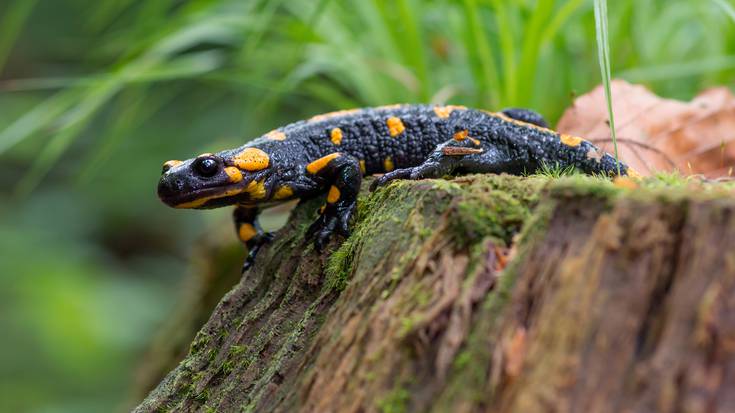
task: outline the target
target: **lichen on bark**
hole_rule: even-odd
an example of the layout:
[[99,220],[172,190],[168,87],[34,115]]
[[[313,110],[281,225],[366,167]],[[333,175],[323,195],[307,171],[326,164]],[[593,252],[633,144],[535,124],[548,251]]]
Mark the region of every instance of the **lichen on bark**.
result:
[[[634,410],[732,403],[723,389],[733,384],[733,348],[727,344],[735,337],[735,328],[727,313],[732,307],[735,278],[733,198],[728,191],[661,188],[622,191],[603,179],[576,177],[554,180],[542,176],[472,175],[452,179],[397,182],[374,193],[361,192],[351,238],[319,255],[303,236],[321,201],[315,199],[298,206],[274,243],[261,252],[254,268],[223,298],[191,345],[189,353],[138,406],[137,411],[384,411],[522,411],[583,410],[616,411],[623,405]],[[720,255],[706,249],[707,240],[726,247]],[[697,276],[692,263],[711,269],[707,276]],[[701,373],[696,377],[681,377],[684,367]],[[621,360],[619,366],[607,366],[609,358]],[[675,363],[678,370],[670,370],[665,363]],[[711,372],[713,359],[719,373]],[[690,311],[677,305],[685,301]]]

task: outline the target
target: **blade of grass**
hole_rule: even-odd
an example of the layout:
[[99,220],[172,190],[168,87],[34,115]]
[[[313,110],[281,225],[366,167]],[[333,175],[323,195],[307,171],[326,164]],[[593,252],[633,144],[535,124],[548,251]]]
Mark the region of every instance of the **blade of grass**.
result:
[[[132,63],[116,74],[105,79],[91,88],[83,97],[79,103],[60,117],[62,124],[58,132],[44,148],[31,169],[18,184],[17,195],[24,196],[34,189],[40,181],[89,123],[97,112],[128,84],[128,79],[139,79],[149,73],[157,73],[160,81],[163,75],[179,77],[184,74],[181,67],[177,67],[177,63],[184,62],[189,66],[186,74],[190,75],[213,69],[212,63],[213,51],[204,51],[181,56],[168,62],[171,66],[171,72],[167,74],[165,64],[159,68],[155,66],[156,62],[143,60]],[[202,63],[196,58],[201,58]]]
[[34,135],[49,125],[76,103],[79,98],[80,91],[76,89],[69,89],[57,93],[40,103],[20,117],[0,132],[0,155],[16,144],[26,138]]
[[569,0],[556,12],[553,18],[543,31],[541,38],[544,45],[547,44],[553,40],[559,31],[567,22],[574,12],[578,10],[584,2],[584,0]]
[[466,49],[471,59],[471,65],[475,79],[481,90],[481,95],[485,96],[485,104],[489,109],[498,106],[500,102],[500,94],[496,88],[500,85],[498,73],[490,44],[484,31],[481,23],[480,12],[478,8],[476,0],[464,0],[463,4],[469,32],[467,39]]
[[618,153],[617,141],[612,103],[611,86],[611,75],[609,45],[608,41],[607,12],[607,0],[595,0],[594,9],[597,44],[598,44],[598,55],[601,74],[609,119],[609,123],[614,150],[614,154],[616,162],[618,175],[620,175],[620,167]]
[[539,57],[541,52],[542,36],[543,30],[550,19],[553,11],[554,0],[538,0],[534,6],[530,21],[527,24],[522,38],[524,38],[521,49],[521,58],[518,67],[519,91],[518,96],[520,105],[526,106],[530,104],[535,90],[536,76]]
[[[421,2],[402,0],[393,1],[373,0],[372,4],[380,19],[378,26],[388,34],[387,40],[391,45],[391,49],[397,51],[396,55],[392,55],[393,65],[398,64],[402,66],[404,71],[411,72],[411,76],[418,78],[419,93],[410,93],[411,96],[418,95],[418,100],[424,101],[428,100],[429,90],[431,89],[428,66],[425,53],[425,47],[421,30],[421,22],[417,21],[417,16],[422,16],[423,12],[420,8]],[[374,61],[385,60],[376,55],[370,59]],[[380,102],[381,104],[394,102]],[[405,88],[406,85],[399,81]],[[380,65],[385,66],[382,62]]]
[[313,26],[317,24],[322,15],[324,10],[327,6],[332,0],[319,0],[319,1],[307,21],[309,26]]
[[95,147],[90,154],[82,164],[84,165],[78,173],[77,184],[83,184],[91,182],[95,175],[107,162],[113,155],[115,151],[127,136],[139,125],[155,115],[159,109],[171,101],[179,89],[171,88],[159,93],[149,93],[147,84],[139,87],[131,88],[120,94],[117,112],[110,126],[105,132],[102,139],[95,143]]
[[[163,67],[151,69],[125,80],[127,84],[137,84],[167,81],[196,76],[218,68],[225,61],[222,53],[215,50],[187,54],[170,61]],[[109,77],[108,73],[74,78],[31,78],[0,82],[0,92],[13,92],[60,89],[76,87],[92,88],[102,83]],[[4,147],[0,143],[0,154]]]
[[419,21],[417,21],[417,16],[423,16],[422,10],[417,10],[422,2],[410,2],[407,0],[397,0],[398,15],[404,27],[402,42],[406,56],[406,61],[409,71],[414,72],[419,81],[420,91],[420,98],[422,102],[428,101],[431,87],[428,66],[425,53],[424,54],[425,47]]
[[656,66],[634,68],[618,73],[619,76],[631,82],[650,82],[697,76],[720,71],[735,69],[735,56],[720,56],[689,62],[675,63]]
[[88,17],[85,21],[89,28],[94,31],[100,31],[107,27],[127,9],[137,1],[135,0],[107,0],[102,2],[96,2],[95,7],[87,8]]
[[4,67],[12,47],[21,29],[29,16],[37,1],[38,0],[17,0],[9,6],[7,11],[0,19],[0,73],[2,73]]
[[[144,53],[131,61],[121,62],[110,69],[110,75],[94,85],[81,90],[79,102],[74,106],[51,105],[54,110],[49,113],[41,113],[35,110],[31,111],[33,116],[23,117],[0,133],[0,153],[16,143],[53,124],[60,125],[55,135],[44,148],[26,174],[16,186],[16,195],[23,196],[32,191],[103,106],[130,82],[157,71],[157,76],[182,76],[182,67],[177,67],[177,63],[183,62],[188,69],[198,69],[211,70],[220,63],[213,64],[211,51],[185,54],[177,57],[180,52],[209,39],[221,42],[236,42],[241,37],[237,35],[242,28],[241,20],[224,13],[213,12],[208,19],[200,19],[195,23],[177,27],[173,30],[169,27],[162,28],[168,34],[156,42]],[[34,119],[43,121],[32,125],[28,121]]]
[[724,0],[711,0],[724,11],[733,22],[735,22],[735,9],[731,4]]
[[45,146],[27,173],[20,181],[16,187],[15,196],[22,197],[28,195],[38,184],[68,147],[89,122],[103,104],[121,89],[122,83],[118,79],[110,78],[84,97],[82,101],[72,109],[61,116],[63,123],[56,134]]
[[495,20],[498,27],[498,34],[500,46],[503,71],[503,82],[505,91],[505,95],[501,97],[501,105],[506,106],[514,106],[518,104],[517,99],[517,93],[518,89],[517,76],[516,46],[514,41],[513,30],[510,24],[506,2],[499,0],[493,0],[493,5],[496,13]]

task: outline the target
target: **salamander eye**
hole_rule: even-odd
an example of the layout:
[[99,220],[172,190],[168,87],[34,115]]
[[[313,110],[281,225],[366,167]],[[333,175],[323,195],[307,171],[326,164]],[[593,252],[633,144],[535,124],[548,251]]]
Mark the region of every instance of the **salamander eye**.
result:
[[216,159],[209,157],[204,157],[196,160],[193,165],[194,170],[200,175],[204,177],[211,177],[215,175],[219,169],[219,165]]

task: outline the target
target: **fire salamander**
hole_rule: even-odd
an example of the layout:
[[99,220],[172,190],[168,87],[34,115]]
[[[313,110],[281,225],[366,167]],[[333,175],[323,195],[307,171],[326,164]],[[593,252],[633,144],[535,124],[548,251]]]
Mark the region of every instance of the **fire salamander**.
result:
[[[438,178],[453,173],[504,173],[518,174],[535,171],[544,165],[572,166],[586,173],[617,174],[618,168],[615,159],[581,138],[552,131],[538,113],[522,109],[508,109],[498,113],[470,109],[460,106],[395,105],[383,107],[347,110],[320,115],[276,129],[238,148],[215,153],[205,153],[186,161],[172,160],[164,163],[162,176],[158,185],[158,196],[171,207],[204,209],[235,205],[234,220],[237,234],[250,250],[242,271],[251,266],[260,247],[272,239],[272,234],[263,232],[256,218],[262,209],[287,200],[312,197],[326,193],[326,200],[319,217],[308,230],[307,237],[314,238],[317,249],[321,249],[335,233],[349,235],[348,223],[355,207],[363,175],[383,174],[373,182],[372,189],[396,179]],[[620,163],[620,174],[635,175],[633,170]]]

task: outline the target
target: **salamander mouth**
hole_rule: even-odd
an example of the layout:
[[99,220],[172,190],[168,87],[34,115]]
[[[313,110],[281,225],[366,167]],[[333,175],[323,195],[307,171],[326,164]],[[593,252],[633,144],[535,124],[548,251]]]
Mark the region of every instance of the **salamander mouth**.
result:
[[240,185],[227,187],[217,187],[203,188],[186,192],[171,192],[166,189],[159,188],[158,195],[160,200],[167,205],[174,208],[195,208],[199,209],[216,207],[226,205],[232,203],[228,198],[233,196],[242,194],[243,187]]

